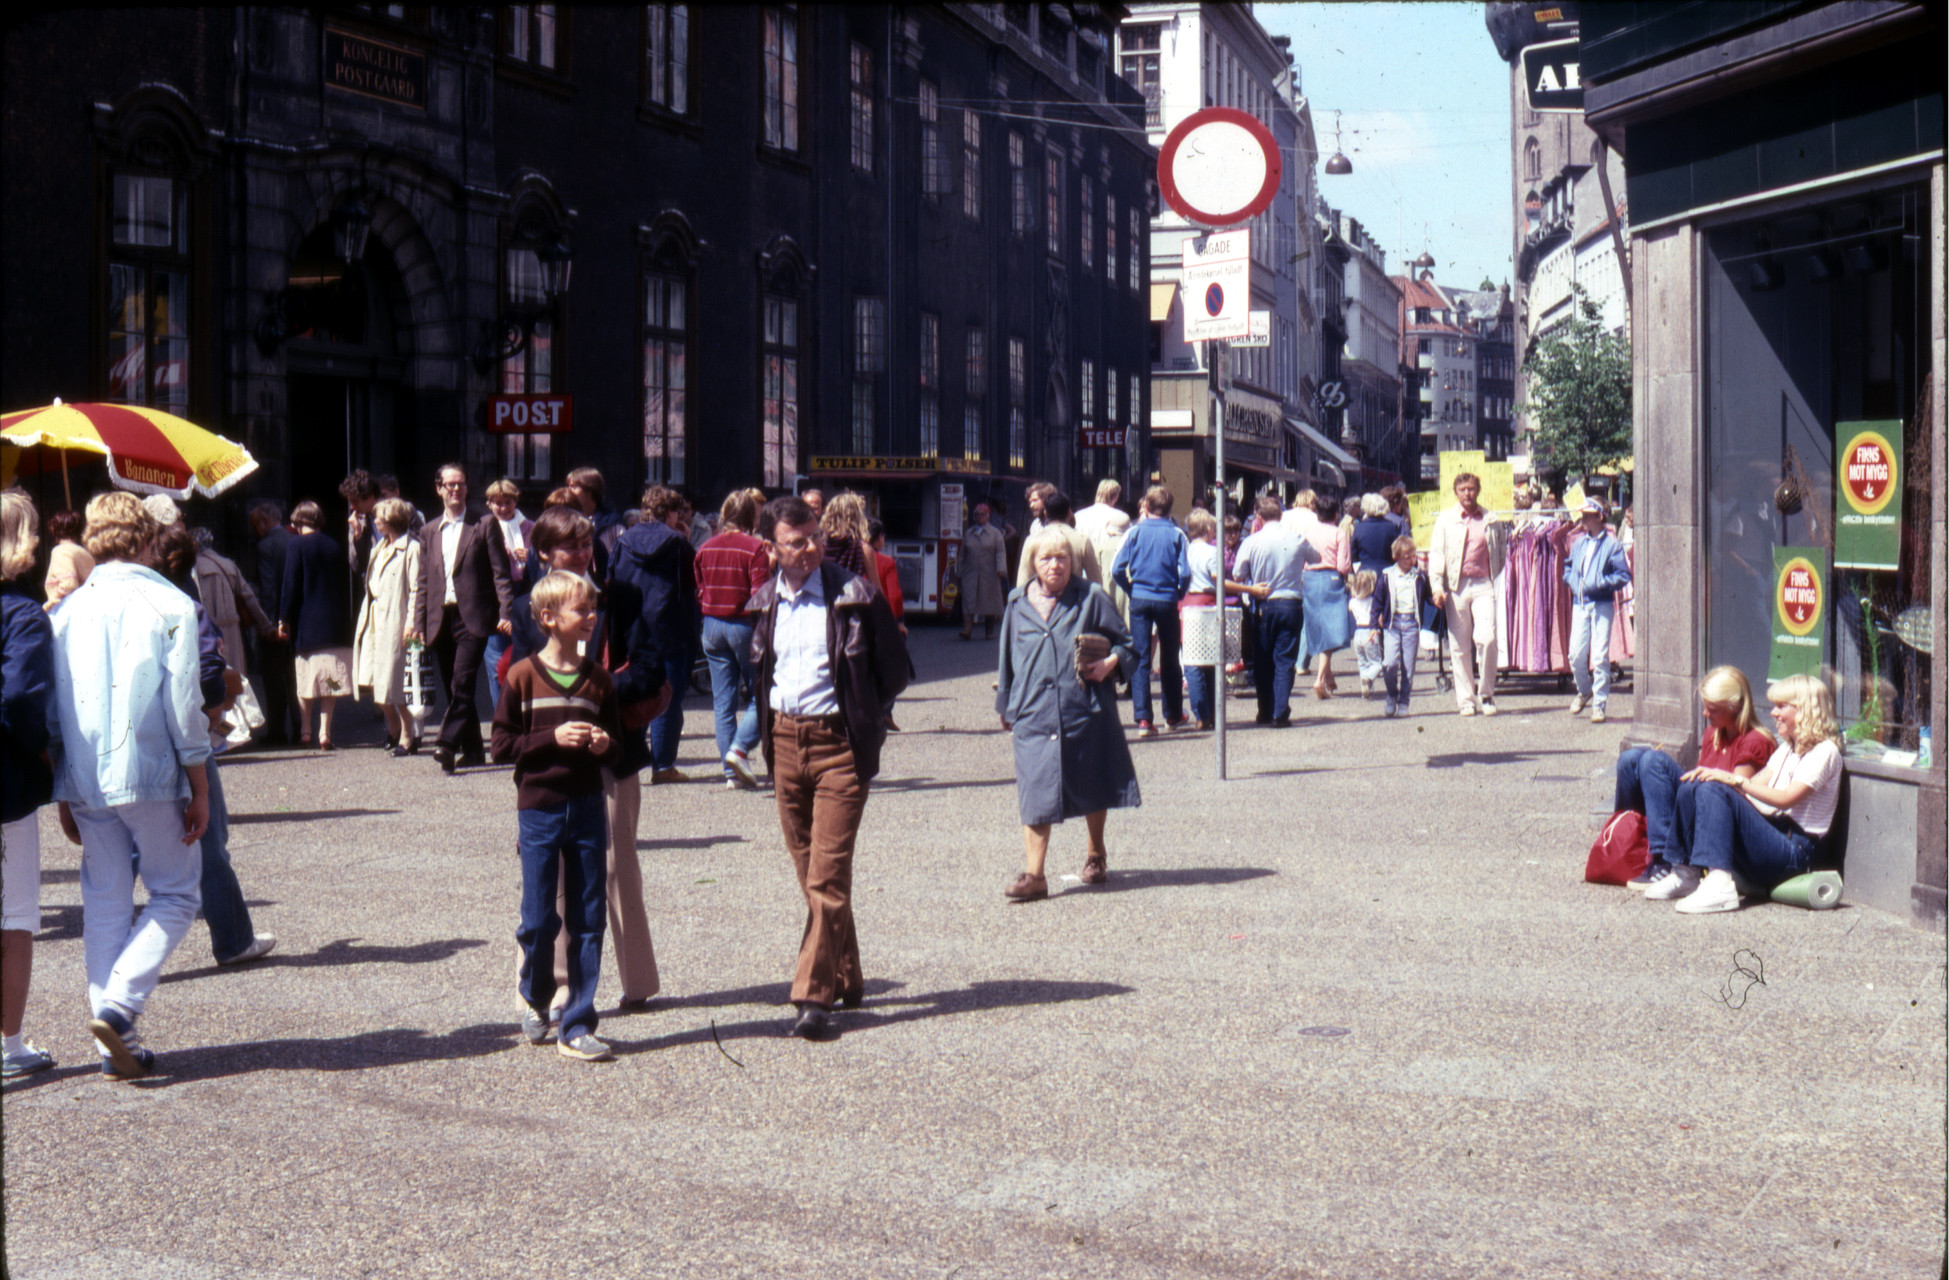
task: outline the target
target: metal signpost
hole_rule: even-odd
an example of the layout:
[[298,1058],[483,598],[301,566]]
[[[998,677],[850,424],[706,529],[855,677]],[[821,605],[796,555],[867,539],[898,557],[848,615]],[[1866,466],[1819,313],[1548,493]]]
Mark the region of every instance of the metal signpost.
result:
[[[1213,230],[1236,227],[1268,208],[1279,187],[1283,167],[1277,143],[1264,125],[1249,114],[1229,108],[1208,108],[1192,113],[1173,128],[1159,151],[1159,188],[1169,206],[1187,220]],[[1249,233],[1242,230],[1185,239],[1180,288],[1184,301],[1187,341],[1205,341],[1211,367],[1221,383],[1229,339],[1251,340]],[[1215,645],[1212,680],[1216,773],[1220,782],[1227,778],[1226,713],[1228,699],[1224,557],[1225,477],[1225,425],[1222,405],[1210,421],[1214,442],[1214,515],[1218,531],[1218,565],[1214,585]]]

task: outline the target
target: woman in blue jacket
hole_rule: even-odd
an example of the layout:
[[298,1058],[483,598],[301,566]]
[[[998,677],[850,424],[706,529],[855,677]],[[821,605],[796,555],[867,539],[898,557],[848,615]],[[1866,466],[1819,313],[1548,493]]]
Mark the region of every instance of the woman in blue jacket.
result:
[[38,810],[51,798],[53,776],[47,753],[49,705],[53,686],[53,632],[47,613],[19,584],[33,570],[37,539],[37,512],[24,493],[0,492],[0,752],[5,764],[0,770],[0,1014],[5,1050],[0,1072],[7,1080],[51,1068],[55,1059],[22,1037],[22,1024],[30,982],[34,933],[39,929],[40,860]]

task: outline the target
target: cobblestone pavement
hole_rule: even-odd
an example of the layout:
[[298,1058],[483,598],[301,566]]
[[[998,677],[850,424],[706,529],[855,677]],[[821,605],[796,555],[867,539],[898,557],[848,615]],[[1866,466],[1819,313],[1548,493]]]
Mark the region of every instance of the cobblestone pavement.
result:
[[[444,778],[425,756],[253,754],[225,763],[237,868],[275,955],[245,969],[216,969],[200,923],[173,959],[142,1026],[162,1070],[136,1085],[102,1082],[85,1025],[76,855],[44,816],[43,912],[28,1029],[61,1064],[4,1090],[6,1252],[21,1280],[508,1276],[1265,1277],[1937,1277],[1944,1241],[1944,939],[1869,908],[1813,913],[1773,904],[1696,919],[1580,877],[1624,722],[1574,721],[1554,683],[1506,685],[1499,718],[1463,720],[1425,691],[1406,721],[1357,698],[1296,702],[1296,728],[1233,733],[1230,783],[1216,784],[1208,734],[1134,743],[1146,806],[1111,817],[1109,884],[1080,887],[1081,825],[1056,833],[1047,903],[1007,906],[1000,892],[1021,862],[1010,752],[991,711],[992,648],[917,629],[917,681],[867,811],[855,893],[869,997],[830,1044],[781,1036],[802,911],[768,797],[721,790],[712,760],[708,700],[692,697],[682,763],[696,780],[645,795],[641,845],[664,991],[650,1012],[605,1019],[619,1061],[593,1067],[525,1046],[516,1033],[512,785],[502,768]],[[345,716],[342,739],[379,738],[362,707]]]

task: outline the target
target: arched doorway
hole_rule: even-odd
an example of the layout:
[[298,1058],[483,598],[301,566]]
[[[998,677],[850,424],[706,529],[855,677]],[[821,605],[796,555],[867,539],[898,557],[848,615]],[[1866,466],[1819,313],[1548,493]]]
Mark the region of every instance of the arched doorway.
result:
[[316,228],[300,245],[291,265],[285,297],[291,335],[285,348],[290,461],[294,501],[311,497],[341,522],[347,513],[336,487],[354,467],[376,474],[416,476],[422,469],[410,420],[414,399],[404,390],[408,361],[399,344],[399,310],[405,306],[405,290],[388,251],[376,235],[368,240],[363,258],[347,266],[337,256],[329,223]]

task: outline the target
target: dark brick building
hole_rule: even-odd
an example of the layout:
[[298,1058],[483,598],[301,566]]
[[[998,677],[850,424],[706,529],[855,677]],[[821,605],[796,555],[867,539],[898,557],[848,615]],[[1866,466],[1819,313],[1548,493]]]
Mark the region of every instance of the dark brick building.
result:
[[[9,409],[63,398],[137,400],[174,408],[247,444],[263,466],[245,493],[327,499],[349,466],[394,472],[426,507],[435,465],[461,458],[477,483],[511,474],[536,500],[577,465],[601,467],[620,506],[648,480],[676,482],[707,508],[733,486],[844,485],[869,490],[895,538],[914,541],[916,586],[931,587],[959,525],[956,495],[1009,497],[1041,477],[1078,490],[1147,469],[1147,244],[1130,219],[1152,199],[1140,96],[1112,73],[1105,53],[1118,8],[994,6],[361,6],[328,12],[265,8],[48,12],[8,28],[0,162],[34,190],[0,225],[0,266],[7,280],[0,360]],[[490,431],[504,394],[570,397],[567,433]],[[1121,449],[1079,449],[1082,429],[1123,432]]]

